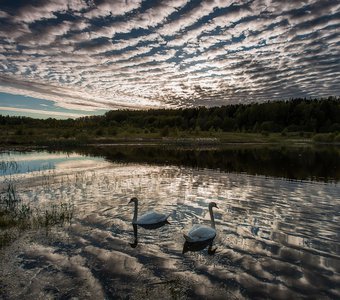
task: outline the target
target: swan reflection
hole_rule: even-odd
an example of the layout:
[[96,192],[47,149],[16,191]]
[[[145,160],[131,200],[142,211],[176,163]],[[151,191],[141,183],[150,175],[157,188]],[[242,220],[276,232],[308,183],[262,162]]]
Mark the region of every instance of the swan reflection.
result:
[[129,243],[132,248],[136,248],[138,244],[138,226],[139,226],[145,229],[150,230],[154,230],[164,226],[164,225],[169,224],[171,223],[169,222],[167,220],[165,221],[153,224],[138,224],[138,225],[133,223],[132,225],[133,227],[134,237],[134,241],[133,243]]
[[197,252],[203,250],[208,246],[208,250],[207,251],[209,255],[213,255],[216,253],[217,247],[214,248],[213,245],[214,238],[203,242],[197,242],[191,243],[187,241],[186,240],[184,244],[183,245],[182,255],[188,252]]

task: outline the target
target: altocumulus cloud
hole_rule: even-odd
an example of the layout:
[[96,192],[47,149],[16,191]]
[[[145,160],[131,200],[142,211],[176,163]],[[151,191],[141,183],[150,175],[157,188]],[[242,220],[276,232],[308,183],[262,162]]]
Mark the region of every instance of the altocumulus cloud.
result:
[[340,94],[340,2],[332,0],[161,0],[43,0],[23,1],[3,0],[0,4],[0,92],[23,95],[52,100],[60,107],[88,111],[100,109],[178,107],[202,105],[208,106],[238,103],[258,102],[295,97],[316,97]]

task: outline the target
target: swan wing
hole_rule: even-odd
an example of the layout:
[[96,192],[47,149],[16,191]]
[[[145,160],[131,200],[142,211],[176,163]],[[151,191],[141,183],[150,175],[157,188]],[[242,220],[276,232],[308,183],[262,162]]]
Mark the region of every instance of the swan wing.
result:
[[170,215],[167,215],[152,211],[150,211],[139,217],[137,221],[136,220],[136,224],[146,225],[159,223],[161,222],[165,222],[169,216]]
[[196,224],[196,225],[193,226],[188,233],[189,234],[184,234],[185,239],[189,242],[202,242],[207,240],[212,239],[216,236],[216,230],[213,228],[208,226]]

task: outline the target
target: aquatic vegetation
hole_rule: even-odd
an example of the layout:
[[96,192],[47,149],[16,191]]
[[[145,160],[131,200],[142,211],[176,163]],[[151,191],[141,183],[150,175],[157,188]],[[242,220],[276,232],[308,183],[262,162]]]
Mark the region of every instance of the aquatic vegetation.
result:
[[47,205],[46,207],[35,206],[29,202],[24,202],[21,198],[16,186],[13,182],[9,181],[5,187],[0,193],[0,227],[1,231],[0,236],[0,247],[7,245],[17,237],[21,231],[35,228],[48,228],[55,225],[62,225],[66,222],[70,222],[73,216],[74,206],[71,202],[60,202],[56,204]]
[[[83,148],[81,157],[71,152],[43,151],[21,155],[17,153],[3,155],[4,160],[17,160],[20,170],[0,176],[0,195],[17,201],[12,206],[16,214],[12,215],[5,211],[7,201],[3,201],[0,220],[1,244],[8,246],[1,248],[0,273],[1,296],[6,299],[70,298],[123,299],[238,299],[269,298],[274,294],[283,299],[316,297],[333,299],[338,297],[339,273],[336,267],[339,263],[338,239],[339,149],[334,147],[276,147],[247,145],[240,147],[216,148],[119,146]],[[156,208],[164,212],[172,212],[170,226],[137,226],[131,225],[132,207],[126,204],[132,195],[139,197],[141,212]],[[214,201],[220,209],[214,213],[217,234],[213,242],[188,244],[182,236],[195,224],[209,224],[207,205]],[[1,182],[5,176],[9,181]]]

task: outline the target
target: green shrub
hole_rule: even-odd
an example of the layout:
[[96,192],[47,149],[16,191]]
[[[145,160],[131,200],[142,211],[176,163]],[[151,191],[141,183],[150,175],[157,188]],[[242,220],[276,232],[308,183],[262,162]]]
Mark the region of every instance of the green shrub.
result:
[[102,136],[104,134],[104,130],[101,128],[100,128],[96,130],[95,134],[98,136]]
[[334,142],[339,143],[340,143],[340,133],[338,134],[334,137]]
[[321,133],[314,135],[314,137],[313,138],[314,142],[323,143],[330,143],[334,141],[334,134],[330,133]]
[[161,135],[162,137],[166,137],[169,136],[169,128],[170,127],[166,126],[161,130]]
[[116,136],[118,133],[117,128],[113,127],[109,129],[109,135],[114,136]]
[[20,128],[15,131],[15,135],[23,135],[24,133],[24,132],[23,128]]

